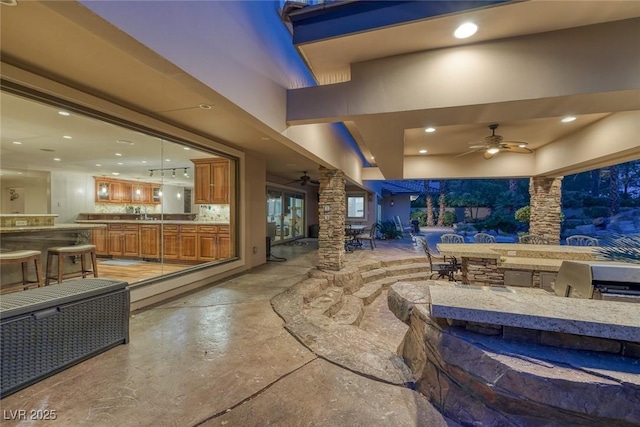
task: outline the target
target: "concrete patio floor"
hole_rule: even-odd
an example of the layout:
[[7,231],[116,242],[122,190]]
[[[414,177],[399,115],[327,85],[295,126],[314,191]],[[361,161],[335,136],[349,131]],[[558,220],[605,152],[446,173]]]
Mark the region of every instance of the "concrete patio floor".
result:
[[[130,324],[131,339],[129,345],[121,345],[14,394],[0,401],[3,412],[2,425],[119,426],[195,426],[199,425],[258,426],[343,426],[365,425],[380,426],[434,426],[455,425],[436,411],[422,395],[407,388],[391,385],[361,376],[319,358],[296,340],[283,327],[283,322],[270,306],[270,299],[305,277],[308,270],[317,264],[317,241],[308,239],[299,244],[273,246],[272,254],[288,259],[284,262],[270,262],[241,275],[133,315]],[[375,251],[359,250],[347,255],[347,260],[357,257],[394,256],[416,252],[410,239],[391,242],[380,241]],[[16,410],[46,410],[55,411],[56,419],[48,421],[20,420],[11,419]]]

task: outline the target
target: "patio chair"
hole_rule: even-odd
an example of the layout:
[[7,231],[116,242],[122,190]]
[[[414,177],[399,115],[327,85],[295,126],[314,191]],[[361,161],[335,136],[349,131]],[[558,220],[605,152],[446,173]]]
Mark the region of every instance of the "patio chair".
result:
[[446,277],[449,281],[454,281],[454,273],[458,271],[458,264],[456,258],[452,257],[450,261],[446,261],[441,257],[442,261],[434,261],[434,257],[430,251],[426,240],[422,237],[415,237],[415,240],[419,247],[421,247],[428,259],[431,272],[430,279],[436,276],[438,279]]
[[527,244],[548,245],[550,241],[546,237],[538,235],[528,234],[530,235],[523,235],[519,237],[519,243],[523,244]]
[[397,230],[404,236],[408,236],[412,234],[413,227],[409,225],[410,226],[407,226],[403,225],[399,215],[397,215],[392,218],[394,218],[394,222],[396,225]]
[[599,241],[595,238],[583,235],[574,235],[566,238],[566,244],[572,246],[599,246]]
[[457,244],[464,243],[464,237],[457,234],[451,233],[447,233],[441,236],[441,243],[448,243]]
[[485,233],[476,233],[474,236],[474,243],[495,243],[495,237],[492,235]]
[[361,242],[369,239],[371,251],[372,249],[373,251],[376,246],[375,245],[376,230],[377,231],[375,224],[372,224],[369,230],[363,230],[364,232],[356,235],[355,238]]

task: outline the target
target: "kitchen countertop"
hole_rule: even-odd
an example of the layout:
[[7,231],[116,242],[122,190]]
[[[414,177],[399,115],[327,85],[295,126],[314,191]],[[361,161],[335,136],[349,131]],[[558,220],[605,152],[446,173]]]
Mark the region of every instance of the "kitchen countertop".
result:
[[75,222],[79,224],[123,224],[121,223],[130,224],[176,224],[199,225],[229,225],[228,222],[200,221],[186,220],[137,220],[120,219],[116,220],[76,220]]
[[0,234],[21,233],[37,232],[46,231],[78,231],[87,230],[95,228],[103,228],[107,226],[103,224],[96,223],[92,224],[59,224],[44,226],[32,226],[10,227],[0,227]]
[[478,244],[474,243],[454,244],[438,243],[437,247],[440,253],[444,255],[497,259],[501,256],[528,258],[554,258],[570,260],[589,260],[593,259],[594,247],[586,247],[562,245],[541,245],[510,243],[496,243]]
[[533,295],[517,292],[496,292],[486,288],[477,287],[463,288],[430,286],[429,289],[431,314],[437,317],[518,327],[588,336],[640,342],[640,312],[636,303],[570,298],[564,298],[552,295]]

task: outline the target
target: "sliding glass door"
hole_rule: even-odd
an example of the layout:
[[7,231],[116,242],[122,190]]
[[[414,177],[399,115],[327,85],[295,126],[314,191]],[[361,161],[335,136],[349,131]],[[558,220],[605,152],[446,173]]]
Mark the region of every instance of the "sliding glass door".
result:
[[267,188],[267,234],[273,242],[281,241],[304,237],[305,223],[304,225],[305,209],[305,197],[304,193],[293,192],[275,188]]

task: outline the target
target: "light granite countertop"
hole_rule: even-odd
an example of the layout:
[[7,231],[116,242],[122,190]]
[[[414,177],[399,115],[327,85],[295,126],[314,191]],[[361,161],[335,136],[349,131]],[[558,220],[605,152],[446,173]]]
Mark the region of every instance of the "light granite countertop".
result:
[[77,231],[88,230],[96,228],[103,228],[107,226],[103,224],[56,224],[54,225],[10,227],[0,227],[0,234],[40,232],[45,231],[45,232],[58,231]]
[[636,303],[558,297],[558,296],[520,292],[499,292],[480,287],[447,287],[429,286],[431,315],[437,317],[494,324],[604,338],[625,340],[640,343],[640,305]]
[[147,224],[151,225],[156,224],[176,224],[199,225],[229,225],[228,222],[200,221],[186,220],[134,220],[120,219],[118,220],[77,220],[74,222],[81,224],[119,224],[123,223],[130,224]]

